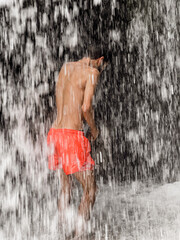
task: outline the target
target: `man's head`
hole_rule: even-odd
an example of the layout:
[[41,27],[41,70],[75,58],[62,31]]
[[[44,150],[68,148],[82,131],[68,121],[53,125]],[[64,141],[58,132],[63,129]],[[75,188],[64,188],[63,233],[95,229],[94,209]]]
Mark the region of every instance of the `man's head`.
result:
[[100,45],[96,46],[94,46],[90,45],[87,50],[87,54],[90,59],[90,66],[97,68],[100,71],[98,72],[102,72],[104,70],[108,63],[108,60],[106,56],[107,56],[107,53],[103,51]]

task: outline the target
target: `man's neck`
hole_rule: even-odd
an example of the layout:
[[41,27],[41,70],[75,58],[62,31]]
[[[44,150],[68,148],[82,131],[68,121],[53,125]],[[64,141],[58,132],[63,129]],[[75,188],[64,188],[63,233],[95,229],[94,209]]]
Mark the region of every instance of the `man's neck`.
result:
[[90,58],[84,58],[86,57],[82,58],[82,59],[78,61],[81,62],[83,64],[88,65],[86,66],[90,66],[90,61],[91,63]]
[[91,60],[89,57],[85,57],[80,60],[78,61],[85,65],[92,67],[92,68],[96,68],[97,70],[97,67],[95,67],[93,61],[95,60]]

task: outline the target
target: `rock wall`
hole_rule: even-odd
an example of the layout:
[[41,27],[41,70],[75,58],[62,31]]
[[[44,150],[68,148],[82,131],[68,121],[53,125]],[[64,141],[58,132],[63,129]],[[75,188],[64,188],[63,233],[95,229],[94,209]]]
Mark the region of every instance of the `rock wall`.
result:
[[[159,181],[172,181],[178,178],[180,169],[179,162],[179,72],[180,66],[179,59],[179,18],[180,6],[178,0],[170,1],[166,0],[160,1],[129,0],[111,1],[54,1],[33,0],[29,1],[1,1],[0,6],[0,45],[1,71],[0,75],[1,99],[1,128],[3,139],[10,148],[14,144],[13,140],[12,131],[20,126],[24,126],[25,136],[33,145],[41,145],[55,116],[55,106],[54,91],[58,73],[64,61],[70,61],[80,59],[86,52],[86,46],[99,40],[107,51],[108,56],[111,60],[111,64],[102,74],[100,82],[97,88],[94,104],[96,122],[101,131],[100,137],[92,147],[92,153],[97,163],[96,170],[97,176],[106,179],[115,179],[119,181],[153,178]],[[24,161],[23,153],[17,147],[17,154],[21,156],[19,161]]]

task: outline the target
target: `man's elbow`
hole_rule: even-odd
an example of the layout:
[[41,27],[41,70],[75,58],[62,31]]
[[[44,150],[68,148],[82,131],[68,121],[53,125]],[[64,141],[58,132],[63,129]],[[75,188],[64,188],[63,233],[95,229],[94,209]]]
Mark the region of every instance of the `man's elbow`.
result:
[[91,106],[86,104],[84,104],[83,103],[82,108],[83,113],[87,113],[91,111]]

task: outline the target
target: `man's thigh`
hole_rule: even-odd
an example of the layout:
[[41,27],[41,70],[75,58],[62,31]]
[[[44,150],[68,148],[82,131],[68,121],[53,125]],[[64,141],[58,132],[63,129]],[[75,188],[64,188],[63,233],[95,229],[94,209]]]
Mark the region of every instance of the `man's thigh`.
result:
[[96,185],[94,173],[94,170],[88,170],[84,171],[76,172],[73,174],[78,181],[82,184],[83,189],[88,189],[92,187],[95,187]]

